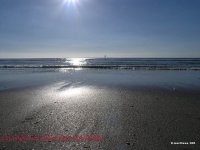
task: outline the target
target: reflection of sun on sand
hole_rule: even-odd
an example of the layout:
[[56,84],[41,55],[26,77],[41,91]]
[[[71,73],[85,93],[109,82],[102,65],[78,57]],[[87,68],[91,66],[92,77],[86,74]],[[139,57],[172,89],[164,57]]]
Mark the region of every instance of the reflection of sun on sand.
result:
[[[170,145],[170,142],[177,142],[176,139],[184,140],[185,139],[192,139],[191,142],[198,141],[200,126],[199,118],[200,114],[199,108],[200,104],[199,100],[200,96],[199,92],[189,91],[181,91],[164,90],[145,86],[144,89],[137,88],[133,81],[126,87],[122,86],[130,82],[130,78],[126,78],[115,88],[112,83],[107,82],[93,74],[94,80],[101,80],[101,84],[86,82],[80,78],[79,81],[74,81],[74,78],[70,80],[69,76],[62,82],[59,81],[54,84],[48,84],[45,86],[39,86],[21,89],[4,91],[0,91],[0,120],[3,120],[0,125],[0,129],[12,129],[12,132],[17,136],[27,135],[34,136],[91,136],[95,135],[104,137],[102,141],[49,141],[48,144],[46,142],[34,141],[35,148],[41,149],[44,147],[47,149],[84,149],[84,147],[94,150],[103,149],[107,150],[114,149],[164,149],[173,149],[175,145]],[[15,149],[14,147],[21,147],[25,149],[32,149],[32,144],[28,141],[18,142],[12,141],[3,143],[0,139],[0,145],[4,145],[6,149]],[[111,80],[117,76],[113,74],[105,77]],[[114,80],[117,84],[120,81],[116,79]]]
[[80,97],[82,95],[92,94],[93,91],[91,91],[93,90],[87,87],[82,86],[80,87],[70,87],[64,90],[59,92],[59,94],[62,98],[67,97]]
[[83,83],[79,82],[73,83],[69,82],[65,83],[65,82],[58,84],[59,88],[55,90],[59,91],[57,92],[57,96],[58,96],[65,101],[67,97],[68,98],[78,98],[86,96],[87,97],[88,95],[92,95],[93,94],[95,90],[94,91],[94,87],[92,88],[89,86],[85,86],[81,84]]

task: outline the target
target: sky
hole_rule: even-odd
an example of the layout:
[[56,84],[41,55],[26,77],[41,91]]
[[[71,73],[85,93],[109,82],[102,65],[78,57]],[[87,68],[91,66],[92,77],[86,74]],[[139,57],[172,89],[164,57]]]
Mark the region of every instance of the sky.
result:
[[75,57],[102,57],[106,55],[109,57],[200,57],[200,0],[0,0],[0,58],[24,58]]

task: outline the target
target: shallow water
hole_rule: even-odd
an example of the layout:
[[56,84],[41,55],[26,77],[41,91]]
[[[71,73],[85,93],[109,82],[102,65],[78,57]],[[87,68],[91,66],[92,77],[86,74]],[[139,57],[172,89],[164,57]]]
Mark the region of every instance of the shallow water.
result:
[[144,88],[151,87],[168,89],[172,90],[183,89],[191,89],[196,90],[200,89],[200,76],[199,71],[163,71],[159,70],[155,71],[145,70],[136,71],[130,70],[124,70],[102,69],[78,69],[80,70],[72,69],[59,69],[55,70],[43,69],[39,70],[29,69],[0,69],[0,90],[30,86],[40,85],[61,82],[72,83],[72,84],[76,83],[80,83],[85,85],[102,86],[111,86],[116,88],[119,87],[139,87]]

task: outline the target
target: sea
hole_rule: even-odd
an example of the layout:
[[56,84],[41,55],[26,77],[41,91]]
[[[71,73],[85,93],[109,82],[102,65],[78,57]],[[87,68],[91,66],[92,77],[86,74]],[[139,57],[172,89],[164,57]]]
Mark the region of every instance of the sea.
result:
[[29,59],[0,59],[0,68],[50,68],[54,69],[59,68],[81,68],[112,69],[121,69],[142,70],[200,70],[200,58],[36,58],[32,59],[28,58]]
[[77,85],[91,86],[95,87],[98,86],[103,87],[107,86],[115,88],[123,87],[127,88],[131,87],[145,87],[143,88],[152,87],[157,87],[171,90],[176,89],[191,89],[195,90],[200,89],[200,58],[36,58],[32,59],[29,58],[25,59],[0,59],[0,91],[5,90],[34,86],[52,84],[56,83],[67,85]]

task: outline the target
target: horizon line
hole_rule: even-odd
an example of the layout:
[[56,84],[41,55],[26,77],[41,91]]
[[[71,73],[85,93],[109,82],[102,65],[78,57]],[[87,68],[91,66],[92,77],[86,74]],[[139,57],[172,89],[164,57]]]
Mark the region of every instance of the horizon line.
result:
[[[91,59],[106,58],[104,57],[9,57],[11,58],[7,57],[3,58],[4,57],[0,57],[0,59],[61,59],[76,58],[80,58]],[[131,58],[135,59],[133,58],[138,59],[148,59],[146,58],[151,59],[200,59],[200,57],[108,57],[107,55],[106,59],[113,58],[127,58],[127,59]]]

